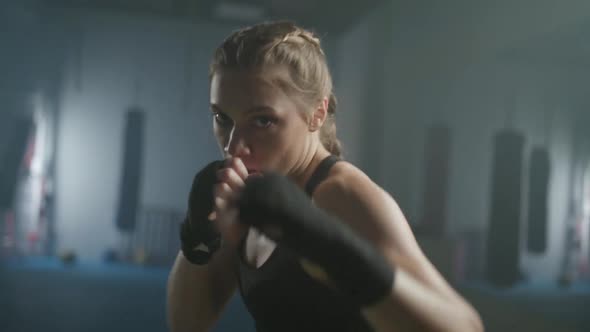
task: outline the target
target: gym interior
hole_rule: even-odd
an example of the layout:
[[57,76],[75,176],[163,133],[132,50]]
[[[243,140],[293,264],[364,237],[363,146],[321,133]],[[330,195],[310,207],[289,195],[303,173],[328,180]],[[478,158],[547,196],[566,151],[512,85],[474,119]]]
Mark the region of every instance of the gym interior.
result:
[[[575,0],[464,1],[358,0],[241,1],[187,0],[119,1],[25,0],[0,3],[0,332],[166,331],[166,281],[179,247],[179,226],[185,216],[191,180],[197,170],[220,155],[210,128],[208,64],[216,46],[232,30],[266,20],[289,19],[315,31],[321,37],[333,78],[338,104],[337,125],[345,157],[393,196],[405,215],[423,251],[443,275],[479,311],[487,331],[590,331],[590,81],[590,2]],[[237,293],[227,306],[214,331],[255,331],[252,320]]]

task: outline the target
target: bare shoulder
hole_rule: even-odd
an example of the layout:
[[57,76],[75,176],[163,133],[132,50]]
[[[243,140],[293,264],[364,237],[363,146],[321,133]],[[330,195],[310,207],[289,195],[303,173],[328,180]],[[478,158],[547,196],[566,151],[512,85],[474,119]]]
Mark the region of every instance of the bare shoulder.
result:
[[[392,197],[384,190],[367,176],[364,172],[354,165],[346,161],[342,161],[335,164],[330,171],[327,178],[318,186],[313,196],[315,202],[321,207],[328,208],[335,206],[351,209],[362,208],[375,208],[378,210],[384,204],[390,207],[396,204]],[[343,203],[352,203],[352,206],[343,206]]]
[[397,261],[418,258],[422,259],[423,255],[417,244],[415,237],[403,213],[397,203],[391,195],[368,177],[364,172],[352,164],[344,161],[335,164],[328,177],[318,187],[313,197],[316,205],[336,217],[379,248],[391,259]]
[[319,185],[314,193],[314,200],[322,202],[341,199],[344,194],[350,198],[355,196],[376,195],[381,195],[386,194],[382,189],[367,176],[364,172],[354,165],[345,161],[340,161],[333,165],[327,178]]
[[318,187],[314,193],[313,197],[315,204],[337,217],[374,241],[385,240],[379,238],[383,233],[384,228],[390,228],[393,223],[405,222],[405,218],[402,214],[393,197],[368,177],[364,172],[354,165],[344,161],[335,164],[327,177]]

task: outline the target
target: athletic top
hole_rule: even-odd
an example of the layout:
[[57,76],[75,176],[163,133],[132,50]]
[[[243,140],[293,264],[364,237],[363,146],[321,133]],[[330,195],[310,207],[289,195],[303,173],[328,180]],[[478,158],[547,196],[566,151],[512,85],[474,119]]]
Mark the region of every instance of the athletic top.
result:
[[[302,268],[297,255],[280,244],[278,244],[263,265],[257,268],[245,262],[244,258],[238,259],[237,268],[238,283],[241,295],[247,308],[255,320],[257,332],[277,332],[304,331],[309,332],[346,331],[368,331],[372,330],[362,315],[359,307],[351,302],[346,296],[334,289],[310,277]],[[322,161],[311,176],[305,187],[306,193],[311,197],[315,189],[327,176],[331,168],[339,159],[334,156],[329,156]]]

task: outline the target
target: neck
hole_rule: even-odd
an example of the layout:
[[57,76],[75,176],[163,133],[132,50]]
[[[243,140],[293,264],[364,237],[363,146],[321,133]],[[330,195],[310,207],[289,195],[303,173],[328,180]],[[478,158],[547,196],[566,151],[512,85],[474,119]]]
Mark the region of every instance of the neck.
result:
[[309,179],[312,175],[317,167],[321,162],[323,160],[330,155],[330,152],[325,149],[321,143],[320,143],[301,163],[295,172],[294,172],[289,176],[299,187],[304,188]]

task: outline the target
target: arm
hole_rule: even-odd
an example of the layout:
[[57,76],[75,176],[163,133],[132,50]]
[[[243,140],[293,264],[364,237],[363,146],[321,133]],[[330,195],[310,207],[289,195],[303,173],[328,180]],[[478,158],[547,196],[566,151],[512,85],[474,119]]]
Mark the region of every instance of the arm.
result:
[[340,172],[319,186],[314,197],[316,204],[352,228],[358,234],[373,244],[395,270],[395,279],[390,292],[384,299],[363,309],[364,315],[377,331],[390,331],[398,328],[405,331],[483,331],[482,322],[477,312],[449,285],[421,251],[404,216],[392,197],[376,185],[365,175],[353,166],[344,165]]
[[275,241],[282,243],[303,258],[303,266],[313,277],[331,284],[352,302],[359,306],[371,324],[379,331],[389,331],[401,328],[412,331],[482,331],[481,322],[477,314],[444,280],[420,251],[407,223],[393,199],[356,168],[339,166],[332,170],[329,177],[316,190],[314,197],[316,205],[311,204],[305,193],[288,179],[277,174],[266,174],[262,177],[248,179],[239,201],[240,221],[257,228]]
[[448,299],[433,289],[422,283],[415,277],[398,268],[396,275],[396,281],[389,296],[377,304],[363,309],[363,314],[376,331],[480,331],[484,330],[481,320],[477,312],[466,303],[461,300]]
[[[198,172],[193,181],[189,198],[189,207],[187,217],[181,226],[181,251],[178,255],[169,277],[167,291],[167,318],[170,330],[174,332],[207,331],[218,318],[223,308],[235,290],[237,281],[233,267],[236,253],[235,247],[231,246],[231,241],[221,241],[220,236],[227,240],[231,240],[231,235],[235,233],[215,226],[227,214],[215,207],[212,202],[232,196],[233,192],[228,184],[234,187],[244,184],[241,177],[248,176],[243,164],[233,160],[237,171],[222,167],[224,162],[214,161]],[[219,184],[217,178],[219,173],[225,175]],[[227,187],[227,191],[218,189]]]
[[218,251],[207,265],[196,265],[189,262],[180,251],[169,276],[167,287],[167,318],[169,330],[173,332],[191,332],[208,331],[219,317],[224,307],[236,289],[235,273],[232,269],[233,249],[224,247]]

